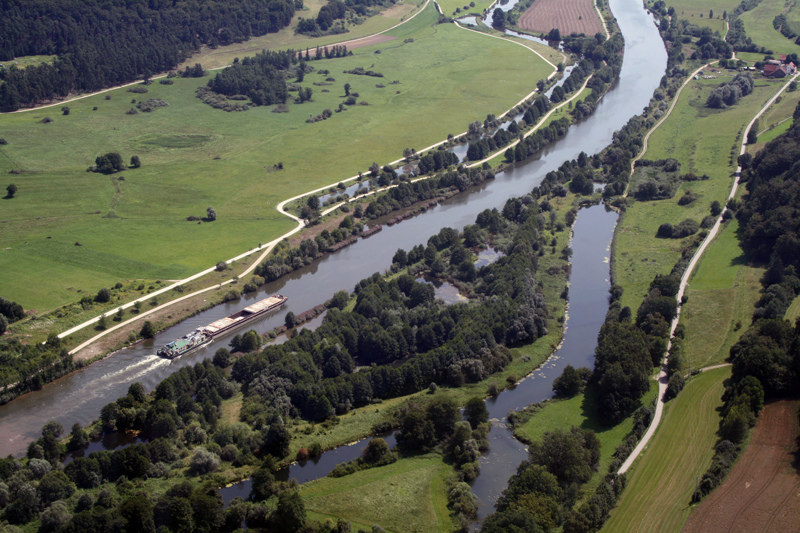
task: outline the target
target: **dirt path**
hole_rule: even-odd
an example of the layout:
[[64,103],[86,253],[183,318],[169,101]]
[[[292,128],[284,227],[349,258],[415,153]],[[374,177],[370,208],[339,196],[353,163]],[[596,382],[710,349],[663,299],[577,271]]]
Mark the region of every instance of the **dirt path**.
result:
[[798,409],[800,402],[783,400],[766,405],[759,417],[750,442],[721,486],[711,493],[692,513],[683,531],[687,533],[704,532],[779,532],[800,531],[800,475],[795,464],[795,456],[800,428],[798,424]]
[[[619,474],[626,472],[648,444],[661,420],[665,403],[664,396],[668,382],[667,373],[668,356],[666,356],[660,372],[657,377],[659,389],[655,413],[650,426],[634,450],[618,471]],[[720,214],[715,224],[696,252],[681,279],[680,288],[676,298],[680,302],[695,268],[706,248],[711,243],[718,232],[722,222],[722,214]],[[787,82],[761,109],[753,118],[742,133],[741,155],[746,151],[746,138],[755,121],[763,114],[800,74],[799,72]],[[667,355],[671,346],[671,338],[680,319],[681,308],[679,305],[677,314],[671,323],[670,338],[666,351]],[[742,168],[738,166],[728,200],[735,196]]]

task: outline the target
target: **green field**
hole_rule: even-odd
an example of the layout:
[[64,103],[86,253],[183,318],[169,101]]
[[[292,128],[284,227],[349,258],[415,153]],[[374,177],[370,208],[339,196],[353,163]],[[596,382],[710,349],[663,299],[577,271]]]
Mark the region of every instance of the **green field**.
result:
[[259,52],[263,49],[274,50],[293,48],[298,49],[312,48],[356,39],[384,31],[400,23],[417,11],[419,6],[423,6],[426,0],[398,2],[393,6],[384,10],[380,14],[370,17],[358,25],[348,25],[349,32],[344,34],[313,37],[294,33],[300,18],[315,18],[322,6],[326,4],[328,0],[304,0],[304,10],[297,11],[290,25],[276,33],[271,33],[242,42],[216,48],[204,48],[186,61],[184,65],[193,65],[198,61],[206,68],[218,68],[228,65],[237,57],[241,58]]
[[454,528],[447,506],[446,480],[455,474],[451,467],[443,463],[441,455],[431,454],[423,456],[400,460],[390,465],[361,471],[342,478],[324,478],[302,485],[300,493],[308,510],[329,517],[339,517],[361,524],[378,525],[389,531],[404,532],[451,532]]
[[20,69],[30,66],[53,62],[57,56],[49,55],[40,55],[36,56],[29,56],[19,57],[9,61],[0,61],[0,65],[6,68],[13,66],[15,66]]
[[[72,113],[62,116],[60,106],[0,116],[0,130],[9,143],[0,150],[0,172],[25,171],[6,179],[20,188],[16,198],[2,201],[0,243],[1,295],[42,311],[80,298],[79,290],[89,293],[127,278],[179,279],[276,237],[294,225],[274,209],[282,199],[350,177],[376,161],[382,164],[400,157],[407,146],[419,149],[466,130],[469,122],[510,108],[551,72],[549,66],[524,47],[446,25],[432,27],[437,17],[432,4],[417,18],[391,32],[397,40],[357,50],[352,57],[310,63],[316,69],[329,69],[336,82],[320,87],[327,76],[307,73],[303,85],[314,89],[313,103],[289,104],[290,113],[272,113],[269,108],[255,108],[243,113],[228,113],[210,108],[194,97],[194,89],[208,79],[175,79],[175,85],[150,84],[146,96],[118,90],[69,103]],[[141,156],[142,168],[123,172],[125,182],[85,171],[98,155],[112,151],[121,153],[126,162],[133,155]],[[346,82],[370,105],[357,105],[322,122],[307,124],[305,118],[338,107]],[[133,99],[162,98],[171,105],[151,113],[127,114]],[[206,207],[213,206],[220,217],[213,223],[186,222],[186,216],[204,216]],[[341,73],[358,66],[385,73],[382,79]],[[46,116],[54,119],[49,125],[39,123]],[[280,161],[285,170],[271,170]]]
[[[726,29],[726,21],[722,19],[724,13],[733,11],[738,4],[733,0],[704,0],[700,1],[680,0],[668,0],[665,4],[669,7],[674,7],[678,17],[700,27],[708,27],[724,36]],[[713,10],[713,19],[709,19],[710,10]]]
[[784,315],[784,319],[794,323],[800,315],[800,297],[796,297]]
[[723,382],[730,374],[730,368],[726,367],[702,373],[689,381],[678,397],[667,404],[666,411],[654,438],[628,473],[628,483],[619,502],[601,532],[680,532],[691,511],[690,501],[695,485],[695,477],[703,475],[711,462],[719,420],[717,409],[722,403]]
[[[590,394],[580,394],[572,398],[553,401],[547,404],[524,424],[515,429],[515,435],[519,435],[532,442],[540,440],[545,432],[577,426],[583,429],[589,429],[595,432],[601,443],[601,455],[598,471],[584,488],[588,494],[607,473],[614,452],[633,428],[633,417],[628,417],[616,426],[605,426],[599,423],[599,418],[596,411],[597,406],[594,396]],[[655,382],[651,382],[650,391],[641,399],[641,404],[650,406],[656,397],[658,390]]]
[[[784,11],[787,3],[783,0],[762,0],[755,8],[742,14],[740,18],[744,22],[746,34],[756,45],[770,49],[776,54],[800,53],[800,45],[796,45],[793,40],[788,39],[773,27],[773,19]],[[788,14],[789,18],[796,19],[797,8]]]
[[761,286],[759,280],[764,270],[748,265],[739,246],[737,220],[733,219],[705,252],[685,293],[689,300],[682,307],[681,321],[686,327],[684,350],[688,371],[724,362],[728,358],[730,348],[746,330],[752,316],[754,305],[760,295]]
[[[683,183],[672,199],[636,203],[627,209],[616,229],[613,270],[614,280],[625,289],[622,305],[637,309],[655,275],[668,274],[681,255],[682,239],[656,239],[655,235],[659,225],[667,222],[676,224],[689,217],[699,222],[709,214],[709,204],[715,200],[724,203],[732,184],[731,150],[738,141],[739,132],[781,85],[773,82],[757,81],[755,90],[736,105],[723,110],[707,109],[704,104],[709,92],[731,74],[722,71],[717,79],[691,81],[684,90],[670,117],[651,135],[644,158],[654,160],[673,157],[681,163],[681,174],[692,172],[698,175],[707,174],[710,180]],[[678,201],[686,190],[691,190],[699,196],[697,200],[686,206],[679,206]]]

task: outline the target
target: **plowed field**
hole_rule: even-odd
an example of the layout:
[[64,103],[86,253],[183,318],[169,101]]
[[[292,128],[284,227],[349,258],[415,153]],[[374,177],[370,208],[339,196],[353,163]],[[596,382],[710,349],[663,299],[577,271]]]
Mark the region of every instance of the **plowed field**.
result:
[[795,454],[800,429],[798,425],[798,401],[779,401],[767,405],[757,421],[751,441],[721,486],[711,493],[691,515],[684,529],[683,533],[749,532],[794,532],[800,530],[800,475],[795,467]]
[[595,9],[592,0],[535,0],[531,7],[519,18],[518,25],[528,31],[548,33],[552,28],[558,28],[562,36],[575,32],[590,35],[603,31],[603,26]]

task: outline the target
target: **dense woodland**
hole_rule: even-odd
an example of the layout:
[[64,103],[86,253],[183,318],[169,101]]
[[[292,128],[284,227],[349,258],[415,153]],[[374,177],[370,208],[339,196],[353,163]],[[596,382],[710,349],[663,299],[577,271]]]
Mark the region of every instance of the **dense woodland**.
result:
[[171,0],[127,1],[121,0],[93,1],[10,0],[0,3],[0,60],[11,60],[18,56],[35,55],[57,55],[53,63],[19,69],[14,67],[0,70],[0,110],[11,111],[75,92],[93,91],[131,81],[173,68],[186,59],[203,44],[215,47],[278,31],[289,24],[297,7],[302,7],[302,1],[280,0],[205,0],[198,2],[187,0]]

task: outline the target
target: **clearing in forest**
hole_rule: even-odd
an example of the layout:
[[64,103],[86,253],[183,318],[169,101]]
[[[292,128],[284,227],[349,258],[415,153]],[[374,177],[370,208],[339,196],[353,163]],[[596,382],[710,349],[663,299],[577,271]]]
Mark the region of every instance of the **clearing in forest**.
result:
[[563,36],[575,32],[590,35],[603,31],[603,26],[591,0],[536,0],[533,4],[519,19],[518,25],[525,30],[537,32],[548,32],[554,28],[558,28]]
[[683,531],[688,533],[697,532],[718,532],[739,531],[758,532],[796,530],[800,511],[800,477],[795,462],[796,444],[800,430],[797,413],[800,402],[782,400],[767,405],[759,417],[749,444],[723,483],[702,502],[692,514]]

